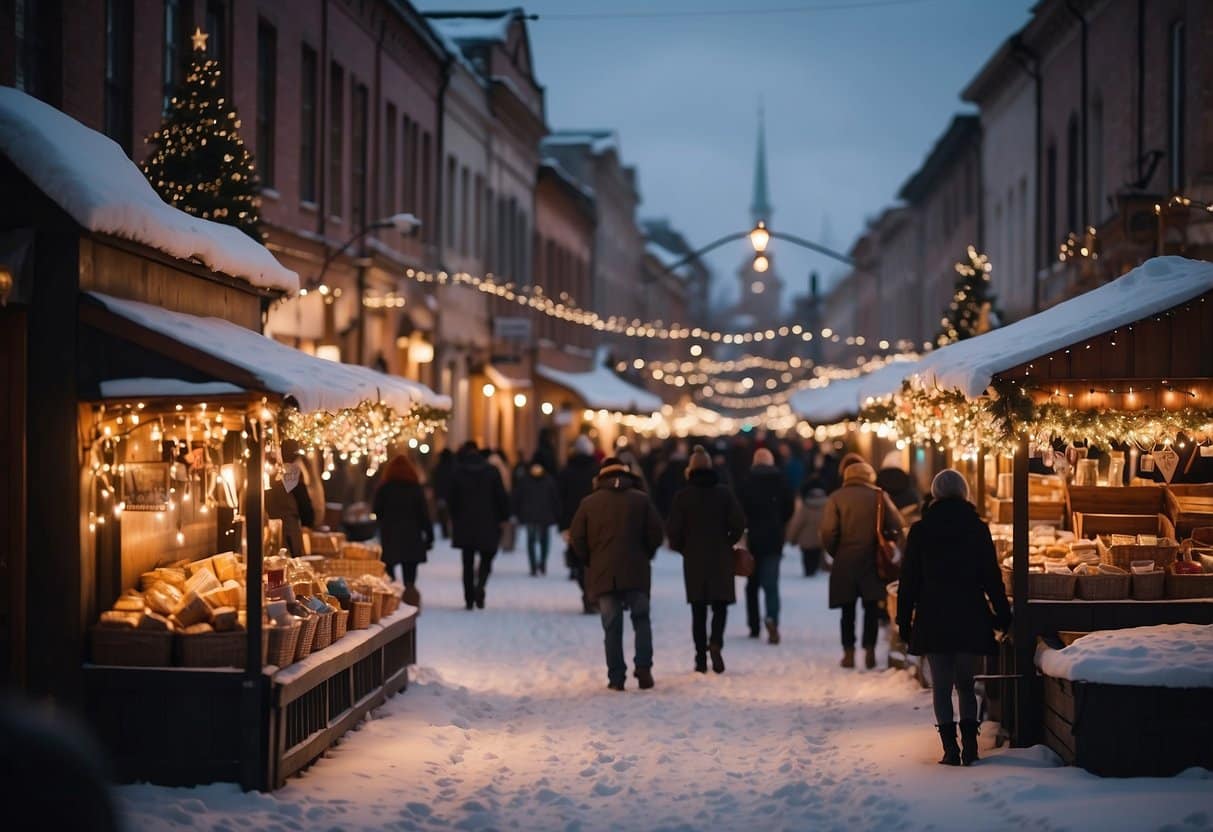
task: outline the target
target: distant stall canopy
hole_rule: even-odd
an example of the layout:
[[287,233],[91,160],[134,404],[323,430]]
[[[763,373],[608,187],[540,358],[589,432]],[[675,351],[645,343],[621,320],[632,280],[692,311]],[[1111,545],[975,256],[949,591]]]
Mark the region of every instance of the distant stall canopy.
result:
[[587,408],[634,414],[649,414],[661,410],[663,403],[659,397],[641,388],[632,385],[620,378],[609,368],[596,364],[593,370],[585,372],[567,372],[539,364],[535,370],[540,377],[567,389],[579,397]]

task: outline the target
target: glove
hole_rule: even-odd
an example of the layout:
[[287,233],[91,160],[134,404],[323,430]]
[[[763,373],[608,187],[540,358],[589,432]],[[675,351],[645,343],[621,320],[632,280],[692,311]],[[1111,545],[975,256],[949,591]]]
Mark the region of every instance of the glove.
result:
[[903,643],[908,645],[911,641],[912,637],[912,626],[905,626],[898,624],[898,634],[900,639]]

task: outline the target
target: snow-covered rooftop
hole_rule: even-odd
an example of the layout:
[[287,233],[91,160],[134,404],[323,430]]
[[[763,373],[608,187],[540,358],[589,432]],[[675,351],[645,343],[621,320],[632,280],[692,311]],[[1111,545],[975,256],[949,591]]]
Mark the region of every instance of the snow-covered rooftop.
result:
[[789,404],[800,417],[813,424],[828,424],[855,417],[865,404],[871,399],[877,400],[892,395],[901,389],[903,381],[919,362],[911,360],[897,359],[869,373],[798,391],[790,397]]
[[138,377],[100,381],[100,392],[102,397],[108,399],[172,397],[194,398],[207,396],[237,394],[246,392],[238,386],[227,382],[190,382],[178,379],[150,377]]
[[509,27],[516,17],[516,10],[503,11],[500,16],[436,17],[428,17],[432,26],[445,36],[457,42],[505,42],[508,38]]
[[1045,674],[1057,678],[1115,685],[1213,689],[1213,625],[1173,624],[1092,632],[1060,650],[1042,648],[1037,653],[1037,663]]
[[601,129],[575,130],[556,130],[544,137],[541,143],[541,147],[545,147],[576,145],[588,145],[595,156],[612,149],[618,156],[622,157],[617,133],[611,129]]
[[539,364],[536,369],[539,375],[574,392],[583,400],[588,408],[640,414],[645,414],[660,410],[663,403],[659,397],[647,391],[632,385],[620,378],[606,366],[597,365],[589,372],[567,372]]
[[405,414],[416,403],[449,409],[449,397],[438,395],[422,384],[362,367],[324,360],[307,354],[223,319],[190,315],[139,302],[93,292],[87,294],[116,315],[245,370],[260,380],[266,392],[293,397],[303,412],[352,408],[365,401],[382,402]]
[[213,270],[246,280],[254,286],[291,292],[298,289],[298,275],[282,266],[266,248],[233,227],[192,216],[168,205],[159,197],[136,166],[115,142],[46,104],[13,88],[0,87],[0,153],[8,157],[37,187],[87,230],[135,241],[183,260],[196,259]]
[[1213,263],[1166,255],[1151,259],[1116,280],[1022,320],[970,339],[949,345],[925,356],[915,369],[914,381],[926,387],[956,388],[971,398],[979,397],[986,391],[994,375],[1047,354],[1169,309],[1213,290]]

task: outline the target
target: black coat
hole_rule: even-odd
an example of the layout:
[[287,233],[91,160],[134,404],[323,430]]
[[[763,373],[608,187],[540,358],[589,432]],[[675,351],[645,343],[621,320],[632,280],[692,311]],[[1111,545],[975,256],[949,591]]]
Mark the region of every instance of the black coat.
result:
[[1011,615],[989,529],[971,504],[960,498],[935,501],[922,519],[911,527],[904,556],[898,594],[897,622],[901,630],[911,630],[909,646],[911,654],[946,653],[993,654],[997,651],[993,630],[1007,628]]
[[904,471],[898,468],[882,468],[877,473],[877,486],[885,491],[899,510],[917,506],[922,500],[922,496],[914,480]]
[[667,534],[670,548],[682,554],[687,602],[736,602],[732,549],[745,530],[745,516],[741,505],[726,486],[720,483],[717,473],[710,469],[692,471],[686,485],[675,495],[667,523]]
[[594,481],[599,469],[599,464],[592,455],[574,453],[568,459],[566,465],[557,478],[557,482],[561,503],[558,525],[561,531],[568,529],[580,502],[594,490]]
[[570,542],[576,554],[585,565],[585,595],[591,603],[601,595],[616,591],[639,590],[648,593],[651,589],[651,561],[663,539],[662,523],[656,509],[645,492],[639,489],[636,477],[621,472],[598,479],[593,493],[581,501],[570,526]]
[[448,501],[452,524],[452,544],[459,549],[475,549],[482,552],[496,552],[500,543],[501,525],[510,517],[510,502],[498,471],[477,452],[460,454],[452,475]]
[[549,526],[557,522],[560,515],[561,506],[555,478],[540,466],[538,477],[531,470],[522,474],[515,483],[512,495],[514,513],[521,523]]
[[794,513],[795,505],[793,493],[781,471],[773,465],[760,465],[752,467],[740,490],[739,497],[746,516],[748,547],[755,557],[778,557],[782,554],[786,525]]
[[656,506],[662,517],[668,518],[675,496],[686,483],[685,472],[688,461],[686,457],[674,457],[669,459],[667,463],[660,473],[654,486],[654,497]]
[[390,567],[398,563],[421,563],[427,561],[427,551],[432,545],[434,537],[425,494],[421,485],[416,483],[389,482],[381,485],[375,494],[373,510],[377,517],[384,562]]

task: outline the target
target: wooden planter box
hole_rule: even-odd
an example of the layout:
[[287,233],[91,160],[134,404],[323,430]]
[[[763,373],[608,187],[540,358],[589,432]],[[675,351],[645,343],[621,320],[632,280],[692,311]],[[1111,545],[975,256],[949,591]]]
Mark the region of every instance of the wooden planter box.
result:
[[1067,764],[1076,765],[1098,775],[1117,777],[1169,777],[1191,766],[1213,767],[1213,711],[1208,706],[1213,690],[1123,686],[1071,681],[1044,676],[1044,740]]

